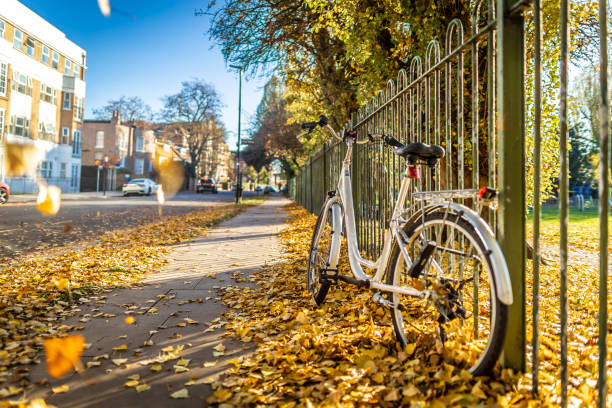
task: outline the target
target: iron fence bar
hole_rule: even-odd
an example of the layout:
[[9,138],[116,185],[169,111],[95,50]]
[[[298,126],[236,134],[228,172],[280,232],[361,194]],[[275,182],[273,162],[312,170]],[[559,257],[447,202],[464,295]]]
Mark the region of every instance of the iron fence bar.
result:
[[516,16],[509,15],[510,0],[497,0],[497,25],[497,107],[498,177],[499,193],[498,240],[506,259],[512,285],[514,303],[509,307],[509,317],[507,333],[503,349],[502,364],[517,371],[524,371],[525,367],[525,220],[524,107],[524,19],[522,15]]
[[408,84],[403,90],[398,92],[392,99],[387,101],[381,106],[366,116],[360,119],[360,121],[354,124],[353,127],[358,127],[376,114],[383,108],[408,90],[412,89],[413,87],[425,77],[444,66],[448,62],[458,54],[463,52],[467,48],[471,46],[472,42],[479,40],[482,37],[489,32],[494,30],[497,25],[497,20],[495,20],[490,22],[474,35],[460,44],[459,44],[457,48],[443,58],[437,63],[426,71],[422,73],[420,77]]
[[534,162],[533,203],[533,259],[532,266],[533,270],[532,303],[532,393],[535,397],[538,393],[539,346],[539,279],[540,237],[540,224],[541,210],[540,206],[541,198],[540,186],[541,176],[541,60],[542,21],[541,0],[534,0],[534,21],[535,37],[534,68],[535,72],[534,85],[534,148],[533,152]]
[[608,41],[607,0],[599,0],[600,57],[600,135],[599,146],[600,150],[599,165],[599,215],[600,223],[599,254],[600,260],[599,297],[598,370],[598,406],[602,408],[606,407],[607,385],[607,335],[608,313],[607,309],[608,249],[609,244],[608,239],[609,190],[608,179],[610,161],[609,116],[610,111],[608,89]]
[[568,135],[567,116],[568,112],[567,99],[568,73],[568,33],[569,10],[568,0],[561,0],[560,17],[560,55],[559,59],[560,77],[560,99],[559,122],[560,167],[559,184],[559,194],[560,242],[560,324],[561,328],[560,337],[560,349],[561,353],[560,360],[561,367],[560,371],[561,391],[561,407],[567,407],[567,387],[568,383],[567,362],[567,317],[568,313],[567,294],[568,235],[568,208],[569,202],[568,179]]

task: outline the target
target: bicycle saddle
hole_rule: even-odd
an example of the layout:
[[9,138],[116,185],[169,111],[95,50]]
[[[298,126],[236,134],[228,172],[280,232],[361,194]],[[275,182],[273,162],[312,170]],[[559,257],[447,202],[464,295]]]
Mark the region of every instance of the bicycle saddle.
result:
[[422,143],[417,142],[413,142],[400,147],[395,150],[396,154],[402,157],[415,156],[419,159],[426,161],[433,159],[437,159],[441,158],[445,155],[445,151],[443,147],[436,145],[429,145]]

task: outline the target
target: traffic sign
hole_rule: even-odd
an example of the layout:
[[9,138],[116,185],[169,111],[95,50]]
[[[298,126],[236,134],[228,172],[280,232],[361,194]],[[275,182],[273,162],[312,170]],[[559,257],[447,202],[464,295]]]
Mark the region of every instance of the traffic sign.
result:
[[242,145],[250,145],[254,144],[254,140],[252,139],[242,139],[241,142]]

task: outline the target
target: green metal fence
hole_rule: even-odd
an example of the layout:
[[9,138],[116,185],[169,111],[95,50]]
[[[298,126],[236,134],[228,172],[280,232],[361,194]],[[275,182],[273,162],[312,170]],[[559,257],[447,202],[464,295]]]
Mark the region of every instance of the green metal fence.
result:
[[[534,161],[533,252],[536,258],[540,253],[541,103],[541,57],[542,37],[541,0],[482,0],[475,3],[469,29],[458,19],[449,24],[443,44],[436,40],[431,41],[423,58],[413,57],[408,72],[404,70],[359,111],[354,113],[345,127],[364,135],[369,132],[392,135],[404,142],[415,141],[440,144],[446,148],[447,154],[437,169],[421,179],[422,189],[472,188],[487,185],[497,188],[501,195],[499,212],[486,214],[497,233],[510,270],[515,301],[510,310],[511,317],[502,362],[506,366],[522,371],[526,369],[526,265],[525,138],[525,30],[524,11],[533,9],[535,34],[534,131]],[[404,163],[380,144],[355,145],[352,170],[353,190],[359,243],[366,256],[375,257],[381,249]],[[601,111],[599,193],[600,242],[599,263],[598,405],[603,408],[606,404],[608,244],[609,188],[607,178],[610,163],[609,144],[608,45],[607,0],[599,0]],[[559,187],[560,217],[560,361],[561,405],[566,407],[568,382],[567,345],[568,312],[567,295],[568,241],[568,139],[567,116],[568,62],[568,0],[560,0],[560,107],[559,114],[560,168]],[[335,188],[345,151],[344,144],[335,142],[327,144],[309,158],[299,174],[289,182],[289,190],[293,198],[313,213],[318,213],[326,197],[326,192]],[[532,313],[531,320],[532,338],[530,359],[534,394],[538,392],[539,338],[538,334],[540,289],[539,262],[533,262]]]

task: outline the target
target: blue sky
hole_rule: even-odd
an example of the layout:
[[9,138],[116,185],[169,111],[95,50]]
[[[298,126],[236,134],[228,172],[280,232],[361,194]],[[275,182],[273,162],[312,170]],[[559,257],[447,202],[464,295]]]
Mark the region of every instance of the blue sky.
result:
[[[218,48],[212,46],[207,34],[208,17],[194,17],[194,9],[206,8],[206,0],[111,0],[111,7],[135,16],[131,18],[114,11],[109,18],[102,17],[95,0],[19,0],[27,6],[64,32],[68,38],[86,50],[88,57],[86,111],[86,117],[90,117],[93,109],[103,105],[106,101],[123,95],[140,97],[156,111],[161,107],[160,97],[179,91],[181,81],[199,77],[214,85],[226,106],[222,110],[222,118],[228,130],[234,132],[229,138],[230,148],[234,149],[238,112],[238,75],[227,67]],[[262,96],[263,78],[243,82],[243,104],[242,125],[245,130]]]

